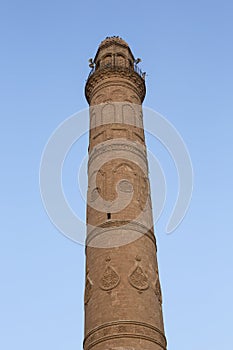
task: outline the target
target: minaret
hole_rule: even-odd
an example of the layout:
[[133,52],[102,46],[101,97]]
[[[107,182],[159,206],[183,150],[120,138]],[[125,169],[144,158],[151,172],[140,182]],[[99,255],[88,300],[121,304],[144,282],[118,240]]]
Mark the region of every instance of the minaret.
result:
[[94,59],[89,61],[92,69],[86,82],[85,93],[90,109],[89,159],[88,167],[87,222],[86,257],[85,313],[85,329],[84,350],[157,350],[166,349],[162,312],[162,300],[158,270],[156,241],[154,236],[148,167],[143,125],[142,104],[146,93],[145,82],[145,73],[141,72],[138,66],[140,59],[135,59],[127,43],[119,37],[107,37],[100,45]]

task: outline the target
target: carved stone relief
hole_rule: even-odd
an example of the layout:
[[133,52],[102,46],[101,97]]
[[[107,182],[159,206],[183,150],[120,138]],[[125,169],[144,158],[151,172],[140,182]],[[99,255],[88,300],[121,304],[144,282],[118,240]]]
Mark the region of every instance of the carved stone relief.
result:
[[92,295],[93,284],[88,274],[88,271],[86,277],[85,290],[84,301],[85,305],[88,303]]
[[109,291],[113,289],[118,285],[120,281],[120,277],[119,276],[113,267],[110,266],[110,263],[111,259],[107,257],[106,261],[108,264],[99,283],[100,288],[106,291]]
[[157,297],[160,303],[161,305],[162,303],[162,296],[160,282],[158,277],[155,284],[155,294]]
[[128,277],[129,282],[133,287],[139,291],[143,291],[149,288],[148,279],[141,266],[139,266],[139,261],[140,263],[141,259],[140,257],[136,257],[137,264],[133,271]]

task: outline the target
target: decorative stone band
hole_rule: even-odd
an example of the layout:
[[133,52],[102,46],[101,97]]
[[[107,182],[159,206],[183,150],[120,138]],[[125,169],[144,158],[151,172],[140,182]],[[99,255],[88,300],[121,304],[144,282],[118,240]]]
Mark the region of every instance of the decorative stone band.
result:
[[[92,98],[95,93],[99,90],[103,89],[107,83],[109,86],[109,78],[114,78],[115,83],[117,81],[116,78],[122,79],[125,84],[137,93],[142,103],[143,102],[146,92],[145,82],[143,78],[136,72],[132,69],[120,66],[111,66],[103,69],[97,70],[88,78],[85,88],[85,92],[86,98],[89,104],[90,104]],[[112,81],[111,84],[112,86]]]
[[[90,107],[90,127],[91,129],[102,126],[106,126],[106,124],[110,124],[110,126],[114,123],[124,124],[126,128],[129,126],[134,126],[143,129],[143,123],[142,106],[137,104],[124,101],[125,102],[106,102],[108,103],[97,102],[102,98],[103,94],[99,94],[101,95],[96,97],[96,102],[99,103]],[[116,90],[111,93],[114,95],[114,93],[118,93],[119,90]]]
[[[86,242],[86,246],[96,246],[100,245],[101,247],[116,246],[127,244],[140,238],[144,235],[152,241],[155,246],[157,252],[156,240],[153,231],[153,227],[149,227],[149,228],[138,222],[125,220],[109,220],[109,221],[93,229],[89,232],[87,234]],[[95,243],[92,242],[94,239]]]
[[[91,177],[92,171],[99,170],[101,166],[109,161],[116,159],[120,159],[121,158],[133,162],[139,166],[143,171],[146,176],[148,173],[148,166],[146,148],[142,145],[135,142],[125,140],[122,143],[122,139],[116,139],[112,140],[109,140],[95,146],[89,155],[88,168],[88,172]],[[100,159],[97,158],[100,156]],[[92,164],[94,161],[94,165]]]
[[85,338],[83,345],[85,350],[88,350],[92,348],[96,345],[103,342],[118,338],[137,338],[141,340],[149,341],[154,343],[161,347],[161,349],[166,350],[166,339],[162,331],[155,327],[149,324],[141,322],[135,321],[121,320],[107,323],[95,328],[88,333]]

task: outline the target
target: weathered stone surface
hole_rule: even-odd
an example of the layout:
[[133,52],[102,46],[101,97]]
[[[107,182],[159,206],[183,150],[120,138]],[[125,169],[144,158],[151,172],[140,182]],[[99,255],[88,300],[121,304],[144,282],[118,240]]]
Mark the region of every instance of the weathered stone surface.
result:
[[150,194],[150,188],[148,178],[148,168],[143,125],[143,120],[141,104],[145,95],[145,85],[144,76],[135,66],[135,59],[127,43],[118,37],[112,37],[105,40],[101,43],[94,59],[94,67],[87,81],[85,91],[87,99],[90,105],[90,137],[89,152],[87,210],[86,275],[85,310],[85,329],[84,350],[104,350],[142,350],[157,350],[166,349],[161,303],[162,299],[158,270]]

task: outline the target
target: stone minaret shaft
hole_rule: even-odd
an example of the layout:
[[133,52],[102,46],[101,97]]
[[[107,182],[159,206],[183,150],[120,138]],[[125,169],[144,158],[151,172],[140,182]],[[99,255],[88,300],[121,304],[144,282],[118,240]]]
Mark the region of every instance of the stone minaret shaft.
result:
[[103,350],[159,350],[166,349],[162,312],[162,300],[158,270],[156,250],[156,243],[154,235],[147,159],[143,125],[142,105],[145,95],[145,74],[139,70],[137,63],[127,43],[118,37],[110,37],[105,39],[100,45],[94,60],[90,60],[91,72],[86,82],[85,91],[86,97],[90,107],[90,120],[87,209],[86,272],[85,301],[85,329],[84,350]]

